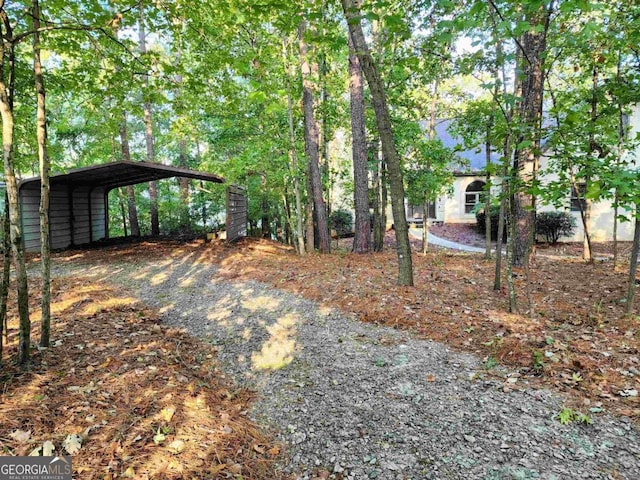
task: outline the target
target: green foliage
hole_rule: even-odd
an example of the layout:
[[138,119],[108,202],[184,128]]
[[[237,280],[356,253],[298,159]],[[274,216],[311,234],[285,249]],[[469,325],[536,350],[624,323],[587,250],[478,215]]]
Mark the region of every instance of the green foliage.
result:
[[[492,240],[497,240],[498,236],[498,232],[500,211],[500,204],[492,204],[490,207],[491,235]],[[482,205],[476,212],[476,227],[478,232],[484,235],[486,226],[486,214]],[[503,235],[502,234],[503,241],[506,240],[507,230],[505,220]]]
[[544,236],[546,240],[549,244],[554,245],[558,242],[559,238],[563,236],[570,236],[574,233],[576,226],[576,219],[568,212],[555,211],[551,212],[541,212],[536,215],[536,234]]
[[543,372],[545,366],[544,361],[544,356],[542,351],[536,350],[532,350],[531,355],[531,364],[534,371],[539,374]]
[[494,368],[498,365],[498,361],[492,356],[488,356],[485,361],[483,365],[483,369],[490,370]]
[[440,140],[430,140],[422,138],[414,141],[414,150],[412,159],[405,163],[403,172],[406,185],[406,194],[410,204],[419,205],[435,200],[441,195],[450,189],[453,182],[453,177],[451,166],[455,158],[454,151],[444,146]]
[[329,218],[330,226],[336,233],[339,237],[343,237],[352,232],[353,216],[349,211],[344,210],[340,209],[341,210],[336,210],[331,213]]
[[563,407],[554,417],[563,425],[571,423],[575,421],[586,425],[592,423],[592,419],[588,414],[584,414],[569,407]]

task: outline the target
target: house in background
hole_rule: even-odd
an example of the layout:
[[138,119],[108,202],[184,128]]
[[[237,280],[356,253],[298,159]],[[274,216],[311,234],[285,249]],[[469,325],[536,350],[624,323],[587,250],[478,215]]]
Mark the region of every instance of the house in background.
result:
[[[480,203],[486,184],[486,177],[483,172],[486,164],[485,153],[483,149],[458,151],[460,163],[452,166],[454,179],[451,193],[440,197],[428,207],[428,218],[431,222],[444,223],[476,223],[475,211],[476,204]],[[592,202],[590,214],[589,229],[593,242],[611,241],[613,237],[614,209],[611,201]],[[584,235],[580,214],[579,199],[575,191],[567,190],[566,199],[560,209],[571,213],[576,221],[576,228],[573,237],[563,237],[562,241],[583,241]],[[453,148],[462,143],[461,139],[454,138],[448,131],[449,121],[444,121],[439,123],[436,129],[438,136],[445,146]],[[631,220],[631,215],[626,215],[630,221],[618,222],[617,239],[625,242],[633,240],[634,224]],[[636,105],[630,114],[629,119],[630,135],[634,136],[640,133],[640,105]],[[540,160],[541,180],[543,184],[558,179],[552,175],[545,174],[550,158],[544,155]],[[407,219],[422,219],[422,207],[407,205]],[[640,147],[627,155],[640,168]],[[552,205],[544,204],[538,201],[538,212],[560,210]],[[492,194],[499,194],[499,187],[492,185]],[[498,162],[499,157],[495,152],[492,156],[492,162]],[[584,193],[585,187],[583,183],[579,188]],[[499,179],[492,179],[492,183],[498,184]],[[626,213],[623,209],[619,209],[619,215]]]
[[[452,165],[454,180],[451,193],[447,195],[442,195],[428,206],[428,219],[433,223],[476,223],[475,211],[476,204],[480,203],[486,184],[486,176],[483,171],[486,165],[486,158],[485,151],[480,149],[470,149],[457,152],[458,162]],[[454,149],[462,144],[462,140],[452,136],[448,129],[451,124],[450,120],[439,121],[436,127],[436,135],[447,148]],[[422,206],[407,205],[407,219],[422,219]],[[494,152],[491,157],[493,163],[498,163],[499,155]],[[498,193],[499,189],[493,193]]]

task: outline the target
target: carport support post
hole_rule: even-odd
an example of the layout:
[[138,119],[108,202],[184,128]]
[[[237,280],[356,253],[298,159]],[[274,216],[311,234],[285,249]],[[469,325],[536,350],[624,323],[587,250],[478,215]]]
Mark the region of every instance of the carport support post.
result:
[[105,240],[110,238],[109,233],[109,194],[112,189],[105,189],[104,194],[103,206],[104,210],[105,226],[105,232],[104,236]]
[[94,187],[91,187],[88,192],[88,205],[89,227],[89,239],[90,243],[93,243],[94,238],[93,231],[93,225],[92,204],[92,194],[94,190]]
[[70,185],[67,188],[68,195],[69,213],[70,237],[70,245],[75,247],[74,229],[75,231],[75,217],[73,205],[73,196],[74,190]]

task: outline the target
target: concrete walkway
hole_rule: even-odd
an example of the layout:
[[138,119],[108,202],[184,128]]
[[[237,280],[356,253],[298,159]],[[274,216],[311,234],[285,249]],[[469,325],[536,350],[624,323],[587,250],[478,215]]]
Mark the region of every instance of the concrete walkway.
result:
[[[438,237],[428,232],[428,240],[429,244],[451,249],[469,252],[480,253],[484,253],[486,249],[467,245],[451,241]],[[410,228],[409,231],[410,235],[418,239],[422,239],[422,230],[415,228]]]

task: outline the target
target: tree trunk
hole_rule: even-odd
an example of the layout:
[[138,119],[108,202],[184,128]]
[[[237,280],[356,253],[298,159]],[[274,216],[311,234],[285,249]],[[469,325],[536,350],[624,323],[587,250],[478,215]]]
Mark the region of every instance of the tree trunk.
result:
[[626,313],[631,314],[633,310],[633,305],[636,286],[636,276],[638,256],[640,248],[640,204],[636,204],[635,221],[635,226],[633,244],[629,268],[628,285],[628,289],[626,299]]
[[41,314],[41,328],[40,347],[48,347],[50,342],[50,334],[51,312],[50,306],[51,296],[51,272],[50,245],[49,206],[50,186],[49,182],[50,170],[50,161],[47,150],[46,99],[46,95],[40,53],[40,21],[39,17],[40,13],[38,0],[33,0],[33,30],[34,79],[37,98],[37,115],[36,124],[40,177],[41,185],[39,214],[40,220],[41,268],[42,283]]
[[332,205],[333,185],[330,161],[329,145],[330,139],[329,134],[328,107],[326,106],[329,100],[329,94],[326,85],[326,75],[327,69],[326,56],[322,53],[319,68],[319,85],[321,86],[320,95],[320,106],[321,110],[319,136],[319,143],[321,152],[320,157],[321,158],[320,165],[321,180],[325,190],[324,195],[327,214],[330,217]]
[[29,315],[27,274],[24,255],[24,250],[21,233],[20,208],[17,182],[14,163],[14,117],[13,112],[14,62],[15,60],[13,42],[8,20],[3,24],[4,28],[1,32],[3,40],[0,44],[0,114],[2,121],[3,160],[10,221],[10,230],[11,248],[13,256],[18,295],[19,334],[18,351],[18,363],[25,366],[30,358],[31,324]]
[[[439,78],[436,78],[433,86],[433,92],[430,104],[429,123],[429,139],[432,141],[436,140],[437,104],[439,92]],[[422,253],[426,254],[428,250],[429,220],[428,207],[430,192],[426,190],[423,206],[423,218],[422,241]],[[427,158],[427,166],[430,170],[430,162]]]
[[[148,97],[149,83],[149,76],[145,73],[143,76],[144,83],[143,88],[143,117],[145,128],[146,158],[148,162],[153,163],[155,158],[154,151],[153,123],[151,103]],[[158,194],[156,181],[150,181],[149,186],[150,212],[151,230],[151,235],[159,235]],[[141,4],[140,9],[139,34],[139,51],[141,55],[146,54],[146,37],[144,23],[144,8]]]
[[[505,216],[507,204],[507,198],[502,192],[501,194],[498,224],[498,231],[496,245],[496,259],[494,277],[494,285],[493,289],[498,292],[501,288],[502,262],[502,256],[503,234],[505,226],[504,218]],[[501,189],[503,193],[507,187],[504,179],[501,183]]]
[[364,93],[363,76],[358,57],[355,53],[352,41],[349,36],[350,111],[351,115],[352,143],[352,155],[354,178],[354,197],[355,215],[353,253],[368,253],[371,248],[371,230],[369,210],[368,168]]
[[618,200],[616,197],[614,209],[613,231],[612,236],[613,234],[613,260],[612,258],[613,266],[614,271],[617,265],[618,255],[618,237],[617,233],[618,225],[618,216],[619,212],[618,211]]
[[485,218],[485,259],[491,259],[491,244],[492,242],[491,235],[491,175],[490,171],[491,165],[491,146],[490,135],[492,122],[491,120],[487,130],[487,135],[485,145],[486,167],[486,183],[485,187],[486,189],[484,202]]
[[392,207],[397,246],[398,266],[398,284],[413,286],[413,273],[411,251],[404,202],[405,196],[399,157],[396,150],[384,86],[368,48],[361,25],[359,8],[354,0],[341,0],[351,37],[369,86],[373,103],[379,133],[390,182]]
[[373,201],[373,250],[376,252],[382,252],[384,245],[384,230],[382,226],[383,221],[382,216],[381,187],[381,173],[382,163],[379,158],[377,141],[372,143],[370,153],[375,160],[375,168],[373,171],[372,193]]
[[307,253],[313,253],[315,250],[315,236],[314,219],[313,196],[313,189],[311,183],[311,175],[309,172],[309,165],[307,161],[306,176],[306,189],[307,197],[305,205],[305,220],[306,242],[306,249]]
[[[515,288],[515,283],[513,273],[513,267],[515,263],[513,258],[514,254],[515,236],[517,229],[517,225],[515,224],[513,214],[509,218],[511,222],[508,227],[509,231],[509,235],[507,241],[507,251],[506,268],[507,270],[506,275],[508,291],[509,305],[509,313],[518,313],[517,299]],[[513,193],[513,187],[512,187],[514,172],[508,185],[509,193],[509,198],[513,200],[515,196]],[[513,207],[509,206],[509,210],[513,212]]]
[[2,282],[0,285],[0,365],[2,360],[3,335],[6,343],[8,339],[7,305],[10,276],[10,251],[11,247],[10,236],[10,226],[8,208],[8,200],[5,194],[5,209],[2,216],[3,230],[3,263]]
[[122,189],[123,188],[118,188],[118,199],[120,207],[123,227],[124,237],[127,237],[127,222],[126,201],[126,197]]
[[425,202],[423,204],[423,217],[422,240],[422,253],[425,254],[428,252],[428,230],[429,226],[428,215],[428,202],[425,198]]
[[[296,145],[296,139],[294,126],[293,107],[293,102],[291,92],[291,87],[289,77],[289,72],[285,71],[287,91],[287,104],[289,139],[290,146],[289,147],[290,169],[293,181],[295,205],[295,236],[297,240],[297,249],[300,256],[305,254],[305,247],[301,193],[300,181],[298,167],[299,162]],[[283,41],[283,56],[286,61],[286,46]]]
[[514,168],[518,175],[520,183],[517,187],[512,200],[512,214],[515,224],[512,265],[521,267],[529,263],[535,228],[535,196],[527,192],[527,188],[536,177],[539,159],[544,83],[544,63],[546,48],[546,36],[553,7],[551,3],[547,10],[540,9],[528,15],[527,21],[533,27],[522,36],[522,86],[519,119],[525,131],[519,139],[518,146],[514,159]]
[[267,239],[271,238],[271,231],[269,215],[269,204],[267,194],[267,181],[266,172],[262,171],[260,175],[261,177],[262,196],[261,207],[261,237]]
[[[190,183],[189,178],[179,177],[178,179],[178,183],[180,195],[180,228],[184,231],[191,231],[189,208],[191,199],[190,196]],[[181,168],[188,168],[187,153],[187,145],[186,140],[183,136],[179,141],[179,158],[178,163]]]
[[382,241],[384,244],[384,238],[386,233],[387,227],[387,216],[388,194],[388,187],[387,189],[388,181],[387,165],[384,156],[380,162],[380,191],[381,199],[380,230],[382,237]]
[[314,210],[318,232],[318,246],[321,253],[330,253],[330,242],[326,207],[323,196],[321,176],[319,166],[319,135],[318,126],[315,118],[313,92],[312,69],[308,57],[308,48],[304,38],[306,27],[304,19],[300,24],[299,33],[299,46],[303,88],[303,100],[305,131],[305,150],[309,166],[310,179]]
[[[624,113],[622,102],[618,102],[617,109],[618,107],[618,142],[615,162],[617,166],[621,164],[624,153],[624,142],[626,134],[625,130]],[[613,236],[613,269],[616,269],[618,257],[618,223],[619,203],[620,199],[618,191],[618,187],[615,187],[614,202]],[[621,83],[622,56],[619,55],[617,67],[616,80]]]
[[[140,233],[135,194],[135,190],[133,185],[126,186],[130,232],[133,237],[139,237]],[[130,162],[131,160],[128,138],[126,112],[123,111],[119,130],[121,142],[122,161]]]

